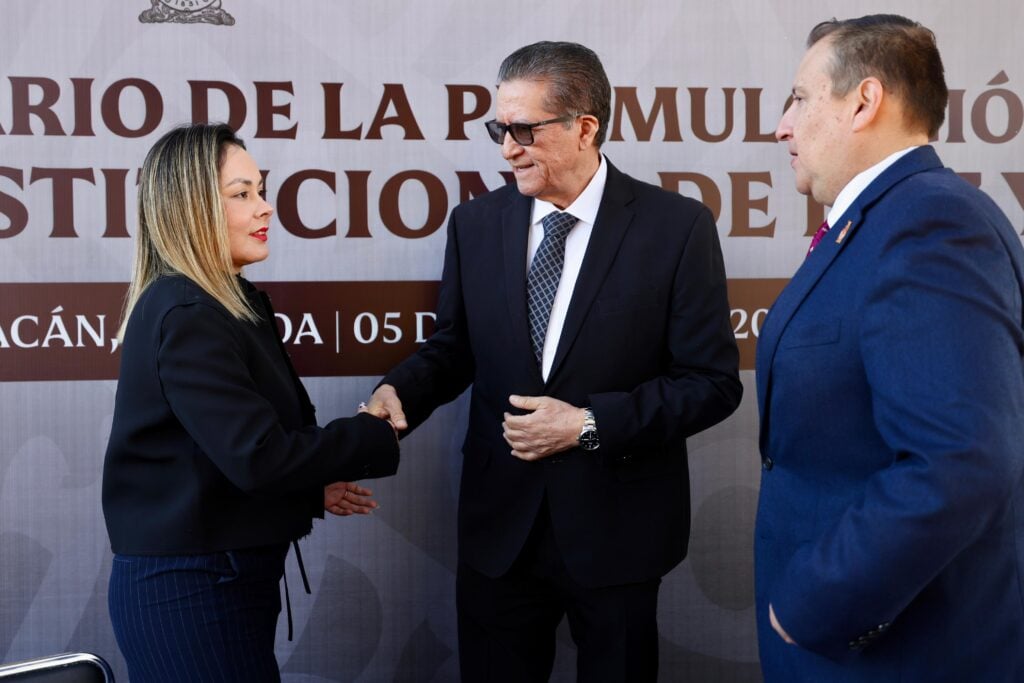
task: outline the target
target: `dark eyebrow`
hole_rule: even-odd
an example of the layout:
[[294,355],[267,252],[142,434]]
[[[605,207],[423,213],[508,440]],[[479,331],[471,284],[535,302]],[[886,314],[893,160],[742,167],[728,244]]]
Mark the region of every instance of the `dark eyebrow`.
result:
[[[252,180],[240,177],[238,177],[223,184],[222,187],[226,188],[232,185],[237,184],[241,184],[250,188],[253,184]],[[261,181],[257,184],[260,188],[264,185],[261,177]]]

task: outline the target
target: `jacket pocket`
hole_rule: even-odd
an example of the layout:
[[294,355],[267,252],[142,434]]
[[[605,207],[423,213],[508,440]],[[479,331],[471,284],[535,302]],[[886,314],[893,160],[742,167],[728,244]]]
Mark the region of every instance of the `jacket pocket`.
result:
[[596,301],[597,312],[602,316],[610,316],[645,309],[658,308],[664,305],[662,289],[654,284],[627,291],[621,291],[609,296],[599,297]]
[[780,341],[780,348],[798,348],[825,345],[837,343],[840,339],[841,334],[841,322],[838,318],[803,322],[794,321],[789,324],[784,332]]
[[657,476],[663,476],[676,471],[684,467],[685,457],[680,453],[661,452],[657,453],[625,454],[614,456],[608,460],[612,472],[621,482],[634,481]]

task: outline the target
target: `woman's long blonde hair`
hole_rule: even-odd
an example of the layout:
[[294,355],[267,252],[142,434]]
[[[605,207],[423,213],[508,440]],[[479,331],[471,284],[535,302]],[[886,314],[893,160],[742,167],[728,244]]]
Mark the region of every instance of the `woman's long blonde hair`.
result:
[[245,146],[233,130],[225,124],[196,124],[177,127],[160,138],[148,153],[142,167],[138,189],[138,226],[131,280],[124,306],[118,340],[123,342],[127,324],[133,309],[146,288],[161,275],[180,274],[189,278],[225,307],[235,318],[256,321],[258,317],[249,304],[234,271],[228,238],[225,209],[220,194],[219,172],[229,145]]

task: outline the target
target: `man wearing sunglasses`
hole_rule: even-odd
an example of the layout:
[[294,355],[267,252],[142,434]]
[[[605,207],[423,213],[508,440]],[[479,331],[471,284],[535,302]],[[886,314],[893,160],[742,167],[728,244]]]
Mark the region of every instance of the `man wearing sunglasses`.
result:
[[458,206],[451,214],[435,334],[418,351],[387,375],[370,400],[369,410],[407,430],[419,425],[436,408],[473,385],[460,491],[457,599],[462,679],[468,682],[545,681],[555,661],[555,629],[565,615],[577,646],[579,681],[655,681],[658,665],[656,606],[660,579],[684,558],[690,521],[685,438],[726,418],[739,404],[738,355],[730,324],[723,259],[711,212],[698,202],[636,180],[618,171],[600,152],[610,118],[610,85],[597,55],[573,43],[539,43],[516,50],[500,67],[495,119],[485,126],[514,171],[515,183]]

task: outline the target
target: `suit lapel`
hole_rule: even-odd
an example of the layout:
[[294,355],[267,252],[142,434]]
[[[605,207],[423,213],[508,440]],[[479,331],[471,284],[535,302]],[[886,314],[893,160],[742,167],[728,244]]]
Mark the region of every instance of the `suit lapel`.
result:
[[829,268],[860,223],[861,215],[851,207],[818,245],[813,252],[802,264],[771,307],[770,313],[763,326],[758,340],[756,365],[758,378],[758,394],[759,404],[762,408],[762,451],[765,445],[764,439],[767,432],[768,412],[767,396],[771,378],[771,369],[780,338],[795,313],[823,275]]
[[626,206],[634,198],[627,178],[612,165],[605,156],[608,169],[604,192],[566,316],[548,380],[549,386],[556,377],[579,333],[612,264],[633,217],[633,212]]
[[529,366],[536,368],[537,378],[540,378],[540,371],[533,356],[529,332],[526,297],[526,268],[532,200],[514,191],[512,200],[506,205],[501,214],[503,259],[507,303],[512,330],[515,337],[513,346],[524,351],[530,360]]
[[769,416],[771,375],[774,358],[780,338],[796,312],[837,257],[844,246],[850,242],[855,232],[866,220],[866,213],[874,203],[900,181],[919,172],[942,167],[941,163],[931,146],[925,146],[912,151],[900,158],[865,188],[816,248],[813,254],[805,260],[773,305],[758,342],[756,363],[758,398],[761,409],[761,449],[764,454],[767,443]]

